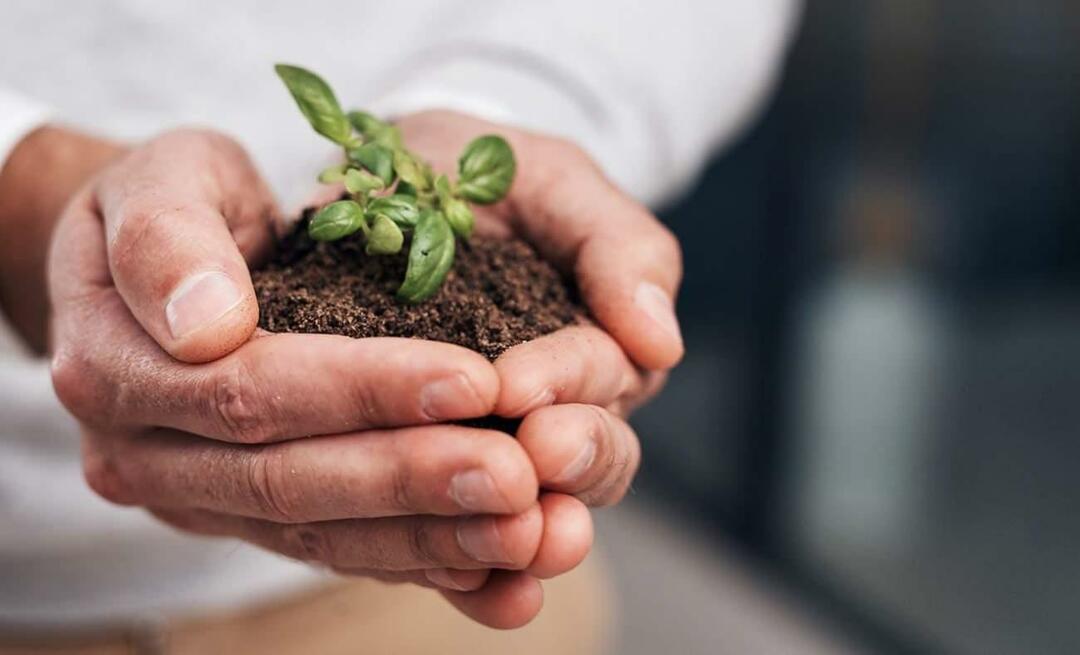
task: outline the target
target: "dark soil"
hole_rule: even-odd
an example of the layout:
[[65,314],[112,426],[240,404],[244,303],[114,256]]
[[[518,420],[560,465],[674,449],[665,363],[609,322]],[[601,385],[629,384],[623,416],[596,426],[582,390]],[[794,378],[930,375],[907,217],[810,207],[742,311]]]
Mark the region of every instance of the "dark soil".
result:
[[348,238],[328,243],[315,242],[307,236],[308,209],[293,234],[283,240],[273,260],[252,275],[260,309],[260,327],[273,332],[328,333],[357,338],[383,336],[419,338],[448,342],[470,348],[493,360],[509,348],[576,322],[584,315],[572,286],[527,244],[519,240],[501,240],[473,237],[469,242],[458,242],[453,268],[439,293],[421,304],[409,305],[395,300],[394,293],[404,277],[407,260],[407,247],[396,256],[366,256],[361,238]]

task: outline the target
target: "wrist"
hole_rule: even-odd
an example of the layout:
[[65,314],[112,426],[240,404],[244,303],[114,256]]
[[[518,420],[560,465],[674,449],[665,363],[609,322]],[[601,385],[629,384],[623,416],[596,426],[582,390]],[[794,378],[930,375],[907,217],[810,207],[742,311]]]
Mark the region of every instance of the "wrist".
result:
[[0,308],[25,341],[36,351],[44,352],[48,307],[45,278],[45,262],[53,228],[67,202],[86,181],[124,150],[118,144],[59,127],[46,125],[28,134],[14,148],[0,170]]

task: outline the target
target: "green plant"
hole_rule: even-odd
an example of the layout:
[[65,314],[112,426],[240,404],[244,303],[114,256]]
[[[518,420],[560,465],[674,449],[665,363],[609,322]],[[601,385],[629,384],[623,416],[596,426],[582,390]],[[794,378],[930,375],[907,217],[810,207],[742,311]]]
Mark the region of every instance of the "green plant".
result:
[[454,260],[455,238],[469,239],[476,219],[468,203],[491,204],[505,197],[517,168],[510,144],[497,135],[482,136],[469,143],[460,155],[457,182],[453,182],[445,175],[436,175],[427,163],[404,147],[398,128],[363,111],[344,112],[329,85],[313,72],[295,66],[279,64],[274,68],[315,131],[343,148],[346,162],[323,170],[317,178],[323,183],[343,183],[349,198],[323,206],[309,222],[308,231],[313,240],[332,241],[360,232],[366,241],[365,252],[371,255],[397,254],[403,247],[406,233],[411,233],[407,272],[396,296],[406,302],[417,303],[433,295],[442,284]]

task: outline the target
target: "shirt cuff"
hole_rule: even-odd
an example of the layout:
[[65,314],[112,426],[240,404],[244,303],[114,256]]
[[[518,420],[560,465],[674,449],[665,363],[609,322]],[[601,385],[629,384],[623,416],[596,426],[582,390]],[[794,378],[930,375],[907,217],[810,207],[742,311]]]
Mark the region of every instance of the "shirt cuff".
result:
[[1,170],[11,152],[24,137],[47,121],[50,116],[50,111],[44,106],[0,87],[0,168]]

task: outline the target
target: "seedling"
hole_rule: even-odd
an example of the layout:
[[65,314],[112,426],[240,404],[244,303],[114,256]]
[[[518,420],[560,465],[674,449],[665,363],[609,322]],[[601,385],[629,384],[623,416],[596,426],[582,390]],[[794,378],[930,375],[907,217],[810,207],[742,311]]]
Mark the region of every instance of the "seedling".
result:
[[456,238],[469,239],[476,219],[468,203],[491,204],[506,196],[517,168],[510,144],[497,135],[481,136],[469,143],[459,156],[457,182],[452,181],[445,175],[435,175],[429,164],[404,147],[398,128],[364,111],[344,112],[330,86],[317,75],[297,66],[278,64],[274,68],[315,131],[343,148],[346,162],[323,170],[317,178],[323,183],[343,183],[349,197],[322,207],[309,222],[308,231],[312,239],[331,242],[359,232],[366,241],[365,252],[370,255],[389,255],[401,252],[407,232],[411,235],[406,275],[396,294],[404,302],[419,303],[438,291],[453,263]]

